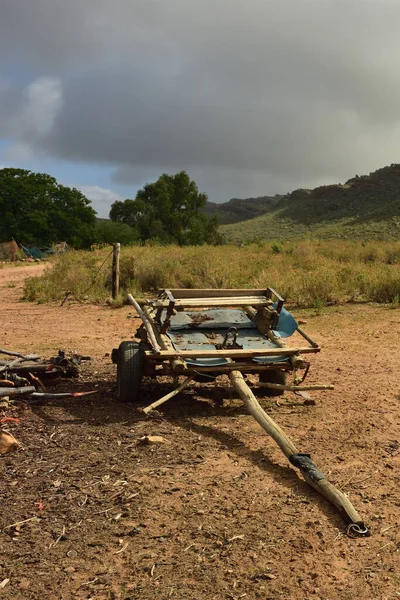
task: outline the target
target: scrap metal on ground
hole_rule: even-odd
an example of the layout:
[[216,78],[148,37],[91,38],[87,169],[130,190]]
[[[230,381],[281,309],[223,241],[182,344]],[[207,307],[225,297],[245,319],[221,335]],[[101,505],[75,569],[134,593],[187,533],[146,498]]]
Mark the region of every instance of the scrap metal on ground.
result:
[[[112,353],[112,361],[117,364],[117,382],[118,396],[121,401],[139,402],[142,376],[171,375],[176,385],[180,376],[185,376],[184,381],[168,394],[143,410],[148,413],[174,396],[201,376],[215,376],[226,374],[249,412],[267,433],[273,438],[292,465],[299,469],[306,482],[323,495],[338,508],[347,526],[349,536],[369,536],[369,530],[347,496],[337,489],[316,466],[308,453],[300,452],[292,441],[262,408],[241,373],[258,375],[257,385],[265,389],[270,396],[277,396],[287,390],[306,395],[308,390],[333,389],[328,385],[303,385],[311,366],[306,356],[320,351],[320,346],[303,331],[290,313],[283,307],[284,301],[271,287],[265,290],[255,289],[225,290],[209,289],[163,289],[154,300],[137,301],[129,294],[126,301],[134,307],[143,321],[136,333],[137,341],[124,341]],[[285,340],[298,333],[308,344],[288,346]]]
[[93,392],[80,392],[46,393],[46,385],[53,385],[65,378],[78,377],[80,364],[84,361],[90,360],[90,357],[83,357],[76,353],[68,355],[63,351],[59,351],[58,355],[48,360],[43,359],[37,354],[24,354],[0,348],[0,355],[10,357],[6,360],[0,358],[0,397],[20,396],[26,399],[47,399],[55,397],[70,397],[86,395]]

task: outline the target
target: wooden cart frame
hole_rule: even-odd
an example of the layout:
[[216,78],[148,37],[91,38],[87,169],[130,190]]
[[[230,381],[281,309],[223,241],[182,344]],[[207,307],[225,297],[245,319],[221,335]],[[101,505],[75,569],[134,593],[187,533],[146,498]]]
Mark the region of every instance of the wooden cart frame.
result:
[[[310,455],[300,452],[289,438],[262,408],[244,379],[242,373],[259,373],[258,385],[264,387],[269,395],[278,395],[287,390],[304,394],[311,390],[334,389],[329,385],[304,385],[310,365],[305,356],[321,351],[320,345],[301,329],[284,307],[284,300],[273,288],[261,289],[162,289],[154,300],[137,300],[129,293],[127,300],[136,310],[142,321],[136,333],[137,341],[122,342],[119,348],[113,350],[112,359],[117,365],[117,383],[119,400],[139,402],[142,376],[172,375],[176,387],[169,393],[142,410],[146,414],[176,395],[201,374],[226,374],[250,413],[279,446],[292,465],[298,468],[306,482],[330,500],[339,510],[347,525],[347,532],[351,537],[369,535],[369,531],[347,497],[330,483],[312,461]],[[263,341],[258,348],[247,348],[237,343],[237,328],[228,326],[223,342],[204,350],[177,347],[171,340],[171,329],[180,312],[193,320],[188,329],[197,329],[199,321],[207,319],[213,310],[223,310],[225,315],[234,314],[235,309],[239,309]],[[288,346],[278,331],[280,322],[286,314],[290,316],[291,332],[295,331],[307,342],[295,347]],[[291,383],[286,382],[287,373],[293,374]],[[179,384],[179,376],[185,376],[184,381]]]
[[[307,367],[309,362],[300,359],[301,355],[319,352],[321,347],[297,326],[297,332],[307,341],[308,345],[290,348],[274,334],[273,328],[278,322],[283,306],[284,300],[274,289],[268,288],[264,290],[219,290],[197,289],[162,290],[156,300],[136,300],[129,294],[126,300],[135,307],[143,322],[136,334],[143,344],[144,354],[144,373],[150,375],[155,375],[155,369],[177,374],[186,373],[216,371],[213,367],[199,365],[192,369],[184,360],[190,358],[215,358],[224,357],[232,360],[232,364],[219,367],[217,371],[226,372],[239,368],[244,372],[259,372],[265,370],[290,370]],[[251,350],[228,348],[203,351],[195,350],[178,351],[174,347],[167,334],[173,315],[186,309],[193,309],[197,310],[224,307],[241,307],[255,323],[260,332],[276,344],[276,348]],[[287,356],[292,358],[288,363],[271,363],[264,365],[258,365],[251,360],[261,356]]]

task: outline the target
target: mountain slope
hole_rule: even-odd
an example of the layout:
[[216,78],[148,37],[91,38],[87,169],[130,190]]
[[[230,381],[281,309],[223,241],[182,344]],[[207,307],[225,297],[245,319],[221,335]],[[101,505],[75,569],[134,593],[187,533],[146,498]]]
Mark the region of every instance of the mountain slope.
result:
[[277,196],[265,196],[254,198],[241,199],[235,198],[226,203],[218,204],[208,201],[206,207],[201,211],[210,216],[218,215],[221,225],[235,223],[245,221],[265,214],[274,208],[279,202],[283,196],[275,195]]
[[311,236],[329,238],[398,239],[400,235],[400,164],[394,164],[376,171],[367,176],[355,177],[343,184],[323,186],[311,190],[299,189],[284,197],[272,211],[260,217],[241,223],[239,228],[235,225],[227,225],[220,228],[229,241],[239,241],[258,239],[269,239]]

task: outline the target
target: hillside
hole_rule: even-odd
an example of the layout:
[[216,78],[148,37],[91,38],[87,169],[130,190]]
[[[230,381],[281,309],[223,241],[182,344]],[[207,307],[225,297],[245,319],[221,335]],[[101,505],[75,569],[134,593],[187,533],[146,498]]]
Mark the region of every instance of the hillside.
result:
[[275,207],[284,196],[275,195],[277,196],[265,196],[253,198],[242,199],[234,198],[225,203],[219,204],[208,201],[206,207],[201,211],[210,216],[218,215],[221,225],[227,224],[231,224],[244,221],[258,217],[267,213]]
[[[210,216],[218,215],[220,224],[231,224],[249,220],[264,215],[276,207],[279,202],[284,196],[279,195],[273,196],[264,196],[253,198],[248,198],[244,199],[234,198],[227,202],[218,204],[213,202],[207,202],[206,206],[200,211]],[[105,218],[97,218],[97,223],[109,223],[111,219]]]
[[310,236],[325,238],[400,239],[400,164],[393,164],[364,176],[356,176],[343,184],[323,186],[311,190],[299,189],[286,196],[267,214],[247,221],[241,224],[240,229],[235,225],[227,225],[220,227],[228,240],[237,242],[246,240],[288,238]]

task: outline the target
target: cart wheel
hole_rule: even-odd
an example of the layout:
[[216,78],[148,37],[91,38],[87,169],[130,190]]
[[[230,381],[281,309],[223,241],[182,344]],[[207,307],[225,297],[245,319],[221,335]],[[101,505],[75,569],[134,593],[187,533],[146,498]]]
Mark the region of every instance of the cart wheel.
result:
[[120,344],[118,351],[117,368],[117,387],[118,399],[122,402],[128,402],[137,403],[140,398],[140,392],[142,377],[142,351],[140,343],[129,341],[125,341]]
[[[287,377],[286,372],[278,370],[272,370],[260,372],[259,381],[265,383],[270,383],[282,385],[286,385]],[[279,389],[265,388],[261,388],[264,395],[270,397],[283,395],[284,391]]]

